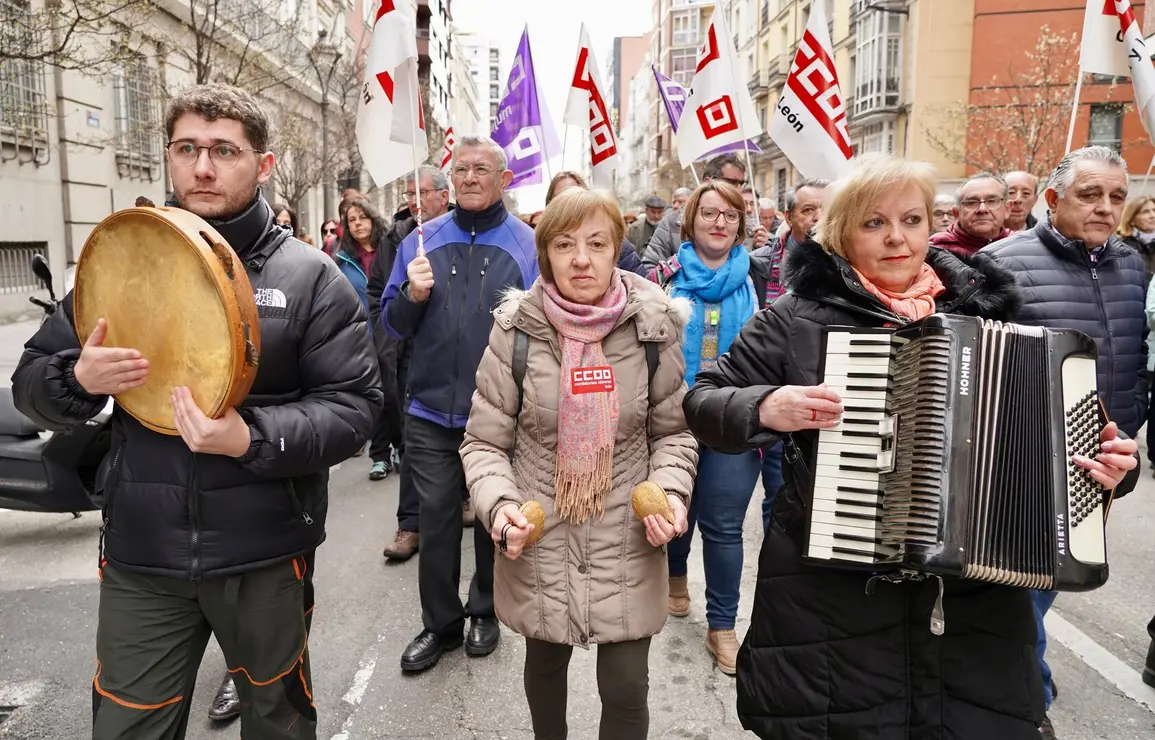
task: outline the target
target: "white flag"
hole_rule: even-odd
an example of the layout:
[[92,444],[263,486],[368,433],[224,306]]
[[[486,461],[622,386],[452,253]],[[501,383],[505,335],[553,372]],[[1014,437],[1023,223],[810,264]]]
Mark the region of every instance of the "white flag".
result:
[[612,184],[612,177],[620,162],[618,146],[608,108],[605,102],[604,90],[586,27],[583,22],[580,30],[578,54],[563,120],[564,124],[588,128],[594,183]]
[[1155,71],[1140,28],[1129,0],[1087,0],[1080,51],[1080,73],[1086,72],[1116,76],[1131,76],[1135,100],[1143,126],[1150,137],[1155,131]]
[[372,38],[365,65],[365,78],[360,97],[356,131],[359,149],[365,165],[377,186],[383,186],[414,169],[429,156],[417,76],[416,21],[408,3],[402,2],[400,8],[394,6],[394,0],[381,0],[375,15]]
[[453,127],[449,127],[446,131],[445,140],[442,153],[442,159],[440,165],[441,172],[448,174],[452,161],[454,151],[456,144],[456,140]]
[[703,44],[698,53],[696,68],[689,95],[678,126],[676,141],[679,159],[683,167],[689,167],[695,160],[725,145],[740,143],[747,139],[755,138],[763,132],[762,124],[755,109],[744,79],[739,77],[736,55],[723,12],[716,6]]
[[812,11],[785,84],[776,106],[770,128],[770,137],[805,178],[839,179],[848,173],[853,152],[847,128],[847,116],[844,99],[841,93],[824,9],[825,3],[817,2],[812,5]]

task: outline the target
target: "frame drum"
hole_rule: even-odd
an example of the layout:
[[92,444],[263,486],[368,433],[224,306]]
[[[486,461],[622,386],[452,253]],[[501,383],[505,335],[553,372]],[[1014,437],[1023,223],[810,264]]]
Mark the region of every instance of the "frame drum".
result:
[[124,410],[153,431],[177,436],[171,402],[172,389],[187,386],[200,409],[211,418],[218,418],[245,399],[256,376],[260,347],[259,324],[253,291],[241,260],[213,227],[190,211],[165,207],[136,207],[117,211],[102,221],[87,239],[77,265],[74,292],[74,325],[82,344],[93,331],[99,318],[107,320],[108,332],[104,346],[137,349],[149,363],[149,375],[145,385],[117,394],[114,399]]

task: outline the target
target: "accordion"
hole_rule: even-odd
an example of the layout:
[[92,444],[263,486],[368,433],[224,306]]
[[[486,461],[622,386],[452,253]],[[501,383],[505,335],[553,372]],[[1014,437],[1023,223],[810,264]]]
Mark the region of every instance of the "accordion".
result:
[[812,469],[812,505],[808,513],[805,560],[810,563],[899,573],[913,578],[940,576],[950,576],[1042,590],[1091,590],[1107,581],[1104,489],[1070,459],[1073,454],[1095,457],[1106,417],[1097,396],[1095,343],[1079,331],[1045,329],[938,313],[896,330],[828,327],[824,330],[819,379],[843,398],[844,414],[839,426],[819,431]]

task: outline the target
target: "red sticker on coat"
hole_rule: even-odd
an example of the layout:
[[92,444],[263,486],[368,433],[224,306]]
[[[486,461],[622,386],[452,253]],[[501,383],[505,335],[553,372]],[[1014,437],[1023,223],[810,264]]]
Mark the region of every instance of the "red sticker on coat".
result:
[[576,368],[571,373],[571,394],[577,394],[603,392],[611,392],[615,391],[615,385],[612,367],[608,366]]

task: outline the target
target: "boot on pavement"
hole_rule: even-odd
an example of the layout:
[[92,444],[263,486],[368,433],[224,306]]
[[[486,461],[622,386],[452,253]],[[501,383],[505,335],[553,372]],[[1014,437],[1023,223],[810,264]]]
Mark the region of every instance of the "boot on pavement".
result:
[[419,537],[418,533],[404,530],[398,530],[392,543],[383,549],[383,556],[392,561],[404,562],[409,559],[418,551],[419,543]]
[[1051,721],[1048,716],[1044,716],[1043,722],[1038,729],[1040,737],[1040,740],[1056,740],[1056,735],[1053,727]]
[[[1155,638],[1150,645],[1142,675],[1143,682],[1147,685],[1155,688]],[[1155,624],[1155,619],[1152,623]]]
[[241,703],[232,676],[226,672],[225,676],[208,710],[208,718],[213,721],[226,721],[241,715]]
[[690,611],[690,596],[688,590],[688,576],[681,576],[675,577],[671,576],[669,579],[668,611],[671,616],[680,617],[685,617],[689,615]]
[[709,629],[707,640],[707,649],[714,655],[719,670],[730,677],[736,674],[736,662],[739,645],[735,630],[717,630]]

